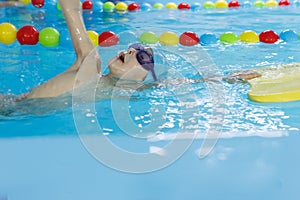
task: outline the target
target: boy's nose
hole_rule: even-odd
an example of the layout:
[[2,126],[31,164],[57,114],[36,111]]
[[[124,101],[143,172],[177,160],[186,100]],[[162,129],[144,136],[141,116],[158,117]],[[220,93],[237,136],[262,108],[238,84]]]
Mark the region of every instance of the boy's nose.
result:
[[127,52],[129,54],[133,54],[136,50],[133,48],[129,48]]

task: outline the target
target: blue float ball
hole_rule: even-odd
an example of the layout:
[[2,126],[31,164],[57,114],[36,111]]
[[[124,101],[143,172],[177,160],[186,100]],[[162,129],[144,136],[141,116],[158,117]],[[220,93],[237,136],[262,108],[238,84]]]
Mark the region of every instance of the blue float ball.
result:
[[93,10],[102,12],[103,10],[103,3],[100,1],[96,1],[94,2],[93,3]]
[[218,39],[215,34],[211,33],[206,33],[200,36],[200,44],[204,46],[208,45],[215,44],[218,42]]
[[123,31],[125,32],[121,32],[119,35],[119,44],[126,45],[133,43],[136,43],[138,40],[138,38],[134,32],[130,31]]
[[152,6],[151,4],[147,3],[142,3],[140,6],[140,10],[143,11],[147,11],[151,10]]
[[249,8],[252,7],[252,3],[249,1],[244,1],[241,5],[241,7],[245,8]]
[[293,0],[293,5],[297,7],[300,7],[300,0],[295,0],[294,2]]
[[201,4],[196,2],[197,3],[194,3],[190,5],[190,9],[193,11],[197,11],[201,9],[202,8]]
[[295,31],[289,29],[282,31],[279,35],[280,39],[281,39],[286,42],[291,42],[300,40],[299,39],[297,33]]

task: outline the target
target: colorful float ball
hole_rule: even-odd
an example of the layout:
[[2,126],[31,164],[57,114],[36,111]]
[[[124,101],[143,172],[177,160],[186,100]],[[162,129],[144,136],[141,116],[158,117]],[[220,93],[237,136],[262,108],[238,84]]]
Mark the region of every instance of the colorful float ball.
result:
[[289,29],[282,31],[279,35],[280,39],[281,39],[286,42],[291,42],[300,40],[299,39],[297,33],[295,31]]
[[230,44],[235,43],[239,41],[239,38],[235,33],[231,32],[226,32],[222,34],[219,39],[223,44]]
[[55,29],[51,27],[47,27],[47,28],[42,29],[39,34],[39,41],[41,44],[42,45],[48,47],[53,47],[58,45],[60,41],[60,36],[59,32]]
[[218,42],[218,39],[215,34],[211,33],[206,33],[200,36],[200,43],[203,47],[204,46],[215,44]]
[[98,11],[103,11],[103,2],[99,1],[97,1],[93,3],[93,10]]
[[24,26],[18,30],[17,35],[17,39],[21,45],[34,45],[38,43],[39,39],[39,33],[37,29],[32,26],[27,25],[29,26]]
[[142,33],[140,37],[139,36],[139,40],[141,43],[148,44],[156,44],[159,40],[159,39],[155,33],[150,31]]
[[0,25],[0,42],[4,44],[11,44],[16,40],[17,30],[15,26],[9,23],[3,23],[1,24]]
[[136,11],[140,9],[140,5],[136,3],[132,3],[128,5],[128,10],[131,11]]
[[277,1],[273,0],[270,0],[266,2],[265,5],[265,6],[270,7],[274,7],[278,6],[278,5]]
[[164,6],[162,3],[155,3],[153,6],[153,8],[157,9],[161,9],[165,7]]
[[280,0],[278,4],[280,6],[289,6],[290,5],[290,1],[288,0]]
[[119,40],[118,36],[113,32],[111,31],[105,31],[100,34],[98,38],[98,42],[99,46],[112,46],[117,44]]
[[59,2],[57,2],[56,5],[57,10],[61,11],[62,10],[61,6]]
[[119,11],[126,11],[128,7],[128,5],[126,3],[122,2],[118,2],[115,7],[116,10]]
[[135,33],[131,31],[123,31],[125,32],[121,32],[119,35],[120,44],[125,45],[127,45],[131,43],[135,43],[138,39]]
[[179,38],[176,33],[169,31],[162,33],[159,38],[159,41],[163,44],[168,46],[171,45],[177,45],[179,42]]
[[207,9],[212,8],[216,8],[215,2],[214,4],[212,1],[206,1],[205,3],[204,1],[203,8]]
[[152,7],[151,4],[147,3],[143,3],[140,5],[140,9],[143,11],[146,11],[151,10]]
[[215,4],[216,8],[228,8],[228,3],[224,0],[217,0]]
[[190,5],[187,3],[183,2],[178,5],[178,9],[186,9],[186,10],[190,9]]
[[244,1],[241,6],[244,8],[250,8],[252,6],[252,2],[248,1]]
[[40,8],[44,6],[44,0],[31,0],[33,6],[37,8]]
[[112,12],[115,8],[115,4],[112,2],[108,1],[104,3],[103,6],[103,10],[106,12]]
[[22,4],[27,5],[31,3],[31,0],[19,0],[19,2],[24,3]]
[[166,4],[166,8],[169,9],[177,9],[177,5],[173,2],[170,2]]
[[82,9],[88,10],[93,8],[93,2],[89,0],[87,0],[83,2],[82,5]]
[[293,6],[298,7],[300,6],[300,0],[294,0],[293,2]]
[[92,30],[88,30],[87,33],[88,34],[89,38],[94,46],[98,46],[98,37],[99,37],[98,33]]
[[228,3],[228,7],[232,8],[239,7],[240,7],[240,3],[238,1],[234,0],[233,0]]
[[193,3],[191,5],[191,10],[196,11],[201,9],[201,4],[197,2]]
[[255,7],[264,7],[265,5],[265,3],[263,1],[259,0],[258,0],[254,2],[253,5]]
[[249,43],[255,43],[259,42],[259,37],[257,33],[251,30],[247,30],[240,34],[240,39],[242,42]]
[[197,34],[193,32],[187,31],[180,35],[179,41],[180,43],[181,44],[185,46],[193,46],[198,44],[200,40]]
[[266,30],[259,34],[259,38],[261,42],[267,43],[271,43],[269,44],[277,42],[279,39],[279,37],[277,33],[272,30]]

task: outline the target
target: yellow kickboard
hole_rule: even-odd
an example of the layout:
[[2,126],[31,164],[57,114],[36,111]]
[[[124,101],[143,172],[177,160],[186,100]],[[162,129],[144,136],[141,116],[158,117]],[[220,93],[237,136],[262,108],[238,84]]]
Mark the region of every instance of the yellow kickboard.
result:
[[275,66],[259,69],[253,70],[262,74],[262,76],[248,81],[251,87],[248,93],[248,97],[252,100],[258,102],[286,102],[300,100],[300,63],[291,64]]

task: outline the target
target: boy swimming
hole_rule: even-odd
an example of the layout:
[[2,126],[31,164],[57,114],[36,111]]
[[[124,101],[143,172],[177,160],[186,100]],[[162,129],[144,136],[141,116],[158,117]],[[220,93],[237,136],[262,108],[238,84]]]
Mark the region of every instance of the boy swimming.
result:
[[[72,41],[73,46],[76,54],[76,60],[72,66],[62,73],[54,77],[48,81],[34,88],[26,94],[23,94],[17,97],[5,97],[6,99],[11,98],[14,102],[19,102],[25,99],[36,99],[55,98],[72,92],[74,86],[79,87],[86,85],[90,82],[98,80],[99,76],[100,76],[98,87],[105,87],[110,84],[113,88],[113,82],[118,79],[122,79],[135,82],[142,82],[146,77],[149,71],[152,75],[155,82],[157,78],[154,71],[154,64],[153,53],[151,48],[136,44],[129,46],[128,50],[123,51],[108,62],[109,71],[108,75],[103,76],[101,70],[101,60],[99,55],[89,38],[82,18],[81,3],[79,0],[60,0],[60,4],[65,17]],[[260,72],[248,70],[239,73],[235,73],[225,77],[215,77],[208,80],[224,80],[228,82],[244,82],[255,78],[262,77]],[[195,80],[195,82],[204,81],[208,81],[201,78],[201,80]],[[77,77],[80,72],[80,78]]]

